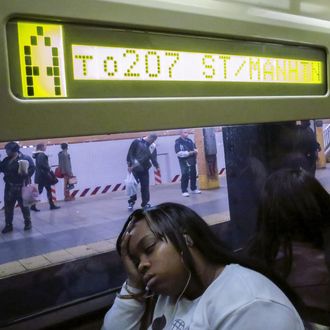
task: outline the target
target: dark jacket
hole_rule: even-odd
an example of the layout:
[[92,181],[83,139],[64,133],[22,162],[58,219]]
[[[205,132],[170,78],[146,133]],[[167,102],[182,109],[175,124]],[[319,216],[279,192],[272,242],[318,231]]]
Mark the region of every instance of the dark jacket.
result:
[[134,168],[132,169],[136,171],[143,170],[148,170],[152,165],[157,168],[159,167],[157,160],[157,152],[154,143],[150,144],[142,138],[141,139],[137,139],[132,142],[128,151],[127,158],[127,165]]
[[196,154],[190,155],[189,154],[190,151],[195,151],[196,147],[194,143],[191,139],[179,137],[175,142],[175,152],[180,162],[185,162],[189,165],[191,166],[196,165]]
[[318,155],[318,151],[320,150],[320,146],[318,142],[317,141],[315,133],[310,127],[305,127],[299,126],[298,125],[297,130],[295,145],[295,149],[302,153],[305,157],[309,158],[315,161],[317,159]]
[[50,168],[48,160],[48,156],[42,151],[37,151],[37,152],[33,154],[33,157],[36,161],[36,171],[34,181],[35,179],[35,183],[45,185],[49,184],[49,174],[51,169]]
[[[19,152],[18,156],[15,160],[11,161],[12,160],[8,157],[4,158],[2,162],[1,160],[0,167],[0,172],[4,172],[4,179],[5,183],[12,184],[22,184],[29,181],[35,170],[35,166],[31,157],[23,154]],[[19,165],[18,161],[21,160],[26,160],[29,162],[28,173],[27,175],[19,174],[18,171]]]

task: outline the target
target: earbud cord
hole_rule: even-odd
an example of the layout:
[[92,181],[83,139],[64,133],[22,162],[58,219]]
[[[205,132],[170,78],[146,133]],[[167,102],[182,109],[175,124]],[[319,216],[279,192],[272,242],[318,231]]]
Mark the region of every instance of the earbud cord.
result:
[[144,295],[142,297],[145,299],[153,297],[155,295],[154,293],[150,291],[150,289],[146,287],[146,291]]
[[186,283],[175,304],[174,309],[172,313],[172,316],[169,323],[168,324],[169,330],[171,326],[174,318],[176,314],[179,302],[186,290],[190,282],[191,278],[191,272],[192,271],[188,270],[188,278]]

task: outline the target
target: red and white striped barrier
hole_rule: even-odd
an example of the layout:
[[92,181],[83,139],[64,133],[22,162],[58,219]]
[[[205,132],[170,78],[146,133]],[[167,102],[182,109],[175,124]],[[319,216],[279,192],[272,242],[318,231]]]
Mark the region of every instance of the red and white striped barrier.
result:
[[[176,175],[172,178],[171,183],[174,183],[179,181],[181,177],[182,176],[178,174]],[[225,168],[221,168],[219,172],[219,176],[223,176],[225,173]]]
[[54,186],[51,186],[52,199],[55,203],[57,201],[56,192],[55,185],[53,185]]
[[121,183],[116,184],[108,185],[107,185],[103,187],[102,186],[98,186],[93,188],[85,188],[81,190],[73,190],[71,194],[69,195],[72,197],[78,198],[83,197],[94,196],[98,194],[104,194],[110,192],[122,191],[125,190],[125,185]]
[[159,169],[157,170],[155,170],[154,173],[155,183],[156,185],[161,184],[162,184],[161,173]]
[[221,168],[219,172],[219,176],[221,176],[225,174],[225,168]]
[[[124,191],[126,187],[123,183],[118,183],[116,184],[111,184],[104,186],[90,187],[81,189],[77,189],[73,190],[70,196],[76,198],[87,197],[108,193],[113,192]],[[156,170],[154,171],[155,179],[155,185],[162,184],[161,172]],[[181,176],[182,175],[178,174],[172,178],[171,183],[175,183],[180,181]],[[219,172],[219,176],[223,176],[225,172],[225,168],[222,168]]]
[[176,174],[178,175],[175,175],[173,179],[170,181],[173,183],[178,182],[181,176],[182,175]]

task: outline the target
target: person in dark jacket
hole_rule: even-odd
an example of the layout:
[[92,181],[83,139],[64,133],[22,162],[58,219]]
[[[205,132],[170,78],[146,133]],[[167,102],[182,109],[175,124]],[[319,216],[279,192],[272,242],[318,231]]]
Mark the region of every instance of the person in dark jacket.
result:
[[32,227],[29,207],[23,205],[22,194],[22,186],[29,183],[34,172],[35,168],[33,161],[30,157],[20,153],[18,144],[12,141],[5,145],[7,156],[4,160],[0,162],[0,172],[4,172],[5,190],[4,194],[5,210],[5,226],[2,231],[3,234],[11,232],[14,229],[12,224],[13,220],[14,208],[17,201],[23,215],[25,225],[23,230],[30,230]]
[[181,189],[183,197],[189,197],[188,189],[189,179],[190,181],[190,188],[192,193],[196,194],[200,194],[202,192],[197,188],[196,181],[197,174],[196,173],[196,160],[197,150],[195,145],[193,141],[189,137],[188,139],[189,131],[186,129],[182,129],[180,132],[180,136],[175,142],[175,152],[179,160],[180,167],[182,176],[181,177]]
[[[33,157],[36,161],[36,166],[35,181],[38,185],[39,194],[41,194],[44,188],[45,188],[47,192],[47,196],[51,211],[52,210],[61,208],[55,205],[52,197],[51,186],[51,169],[48,160],[48,156],[45,154],[46,148],[45,144],[37,144],[36,151],[33,155]],[[31,206],[31,210],[38,212],[41,211],[36,208],[35,204]]]
[[305,166],[302,167],[314,176],[316,171],[316,162],[318,158],[318,153],[321,149],[319,144],[316,138],[316,134],[310,126],[310,120],[302,120],[300,125],[297,126],[297,134],[296,147],[301,153],[305,159]]
[[[151,206],[149,203],[150,198],[149,185],[149,170],[152,165],[159,171],[159,166],[157,160],[157,154],[155,142],[157,138],[157,134],[150,134],[144,138],[136,139],[132,142],[128,151],[127,158],[128,171],[133,173],[136,180],[141,186],[141,196],[142,200],[141,207],[143,208],[147,208]],[[135,203],[137,199],[137,194],[130,196],[128,203],[128,209],[132,210]]]

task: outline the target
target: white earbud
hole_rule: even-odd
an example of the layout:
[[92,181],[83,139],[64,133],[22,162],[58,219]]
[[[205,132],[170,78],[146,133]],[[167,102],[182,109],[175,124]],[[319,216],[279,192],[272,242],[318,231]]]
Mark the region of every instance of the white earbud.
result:
[[194,243],[192,239],[188,234],[184,234],[185,241],[188,247],[194,246],[193,245]]

